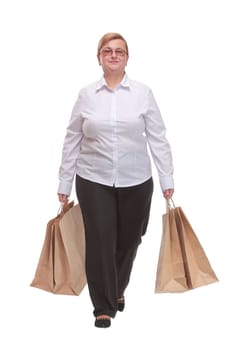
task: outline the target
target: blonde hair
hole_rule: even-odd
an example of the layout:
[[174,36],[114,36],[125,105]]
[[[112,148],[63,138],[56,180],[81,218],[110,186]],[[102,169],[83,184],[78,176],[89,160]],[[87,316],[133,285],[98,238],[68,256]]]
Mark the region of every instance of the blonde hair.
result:
[[129,54],[128,51],[128,45],[126,41],[122,35],[118,33],[112,32],[108,33],[106,33],[100,40],[98,44],[97,55],[99,58],[100,52],[101,50],[104,45],[108,42],[112,40],[120,39],[121,40],[125,43],[126,51],[127,55]]

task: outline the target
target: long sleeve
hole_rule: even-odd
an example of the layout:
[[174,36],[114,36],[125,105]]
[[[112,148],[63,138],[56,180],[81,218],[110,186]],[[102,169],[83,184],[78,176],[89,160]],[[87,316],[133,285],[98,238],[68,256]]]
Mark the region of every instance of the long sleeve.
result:
[[160,184],[162,191],[163,191],[169,188],[174,188],[173,173],[173,164],[171,150],[170,145],[166,138],[166,129],[163,121],[158,107],[151,90],[149,90],[147,104],[146,112],[144,117],[146,126],[146,134],[149,146],[153,160],[158,172]]
[[62,158],[60,167],[59,172],[59,181],[58,193],[65,194],[69,196],[71,192],[73,180],[75,173],[76,164],[80,149],[80,144],[83,136],[82,129],[82,124],[81,115],[82,107],[84,102],[84,98],[80,92],[77,100],[73,108],[71,116],[64,141],[62,153]]

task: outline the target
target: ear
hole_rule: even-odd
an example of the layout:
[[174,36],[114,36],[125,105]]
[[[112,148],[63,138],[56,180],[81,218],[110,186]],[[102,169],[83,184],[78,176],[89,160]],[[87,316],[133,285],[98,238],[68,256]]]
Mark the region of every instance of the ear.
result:
[[101,64],[100,55],[97,55],[98,62],[101,67]]

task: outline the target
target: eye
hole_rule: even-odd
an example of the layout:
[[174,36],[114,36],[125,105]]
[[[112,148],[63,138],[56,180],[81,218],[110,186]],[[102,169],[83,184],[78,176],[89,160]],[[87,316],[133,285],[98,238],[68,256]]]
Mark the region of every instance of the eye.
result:
[[111,48],[104,48],[102,51],[103,54],[106,55],[111,55],[113,51],[112,50]]
[[120,56],[124,56],[125,52],[124,50],[119,48],[120,49],[116,49],[115,51],[116,55]]

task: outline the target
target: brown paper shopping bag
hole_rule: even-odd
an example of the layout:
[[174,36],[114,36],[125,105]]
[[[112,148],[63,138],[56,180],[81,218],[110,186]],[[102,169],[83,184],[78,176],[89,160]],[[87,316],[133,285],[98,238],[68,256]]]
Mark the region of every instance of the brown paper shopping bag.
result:
[[183,211],[180,207],[175,207],[173,201],[173,208],[167,201],[167,212],[163,217],[163,233],[160,250],[156,276],[155,292],[181,292],[219,281],[218,280],[214,272],[206,255],[196,235]]
[[86,283],[85,254],[85,237],[83,220],[81,210],[79,204],[77,204],[69,209],[61,219],[59,225],[63,242],[67,255],[70,271],[72,278],[72,282],[73,288],[76,294],[80,294]]
[[184,213],[181,207],[176,207],[174,210],[177,229],[179,233],[181,248],[183,256],[184,267],[186,274],[187,283],[190,289],[195,288],[213,283],[218,281],[218,278],[213,270],[205,252],[201,244],[190,223]]
[[70,202],[65,204],[60,214],[56,217],[49,221],[47,225],[45,238],[34,278],[31,284],[31,286],[39,288],[55,294],[78,295],[80,294],[86,283],[85,264],[85,245],[84,230],[81,212],[79,205],[74,206],[74,202]]
[[185,273],[183,261],[183,257],[180,244],[179,235],[177,231],[176,223],[175,218],[174,211],[167,207],[167,212],[163,216],[163,229],[161,242],[158,263],[157,267],[156,280],[155,292],[182,292],[188,289],[188,287]]

